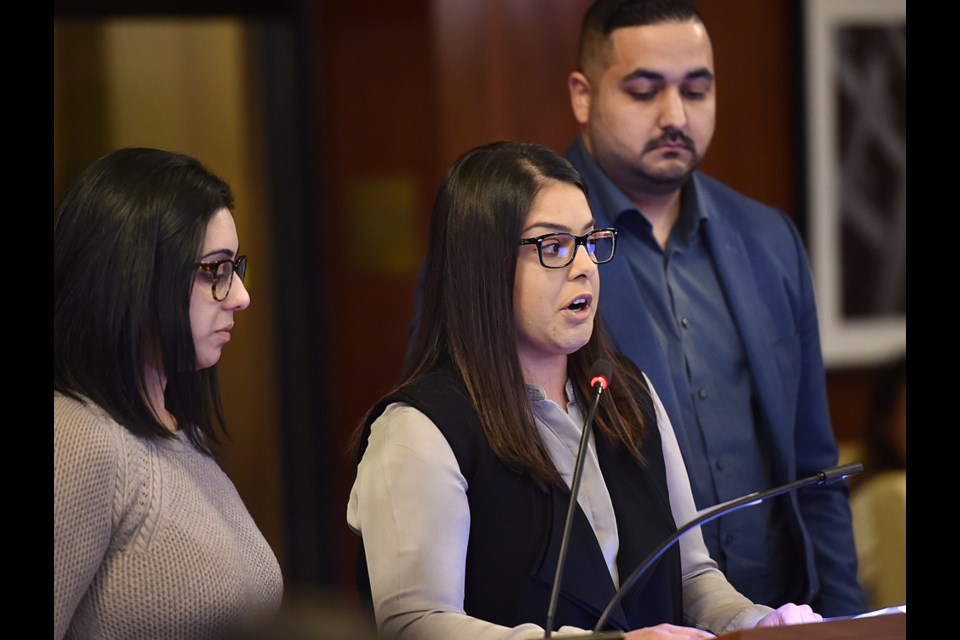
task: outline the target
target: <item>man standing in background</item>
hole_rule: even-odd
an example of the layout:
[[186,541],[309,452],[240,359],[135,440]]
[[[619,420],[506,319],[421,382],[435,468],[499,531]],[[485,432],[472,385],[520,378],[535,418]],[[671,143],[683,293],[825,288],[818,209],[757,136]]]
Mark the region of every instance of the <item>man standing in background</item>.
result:
[[[597,227],[618,227],[618,258],[602,267],[602,316],[618,347],[650,376],[676,430],[700,509],[816,473],[837,463],[837,450],[828,412],[814,296],[805,250],[794,224],[784,213],[757,203],[696,170],[715,132],[715,84],[712,43],[691,0],[599,0],[586,12],[581,32],[579,67],[568,79],[571,103],[582,134],[565,154],[587,181]],[[806,602],[825,617],[861,613],[867,606],[856,576],[856,559],[846,485],[837,483],[792,493],[707,523],[703,531],[709,550],[731,582],[751,600],[775,607],[787,602]]]

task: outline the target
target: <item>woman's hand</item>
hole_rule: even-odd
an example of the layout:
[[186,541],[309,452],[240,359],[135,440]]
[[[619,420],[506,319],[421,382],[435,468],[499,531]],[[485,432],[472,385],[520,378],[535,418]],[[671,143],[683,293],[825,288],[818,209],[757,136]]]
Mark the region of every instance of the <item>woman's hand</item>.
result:
[[625,634],[625,640],[666,640],[715,638],[715,634],[699,629],[669,624],[661,624],[651,627],[635,630]]
[[805,604],[799,605],[788,603],[780,607],[767,615],[758,622],[756,627],[768,627],[786,625],[790,625],[822,621],[822,616],[812,611],[811,607]]

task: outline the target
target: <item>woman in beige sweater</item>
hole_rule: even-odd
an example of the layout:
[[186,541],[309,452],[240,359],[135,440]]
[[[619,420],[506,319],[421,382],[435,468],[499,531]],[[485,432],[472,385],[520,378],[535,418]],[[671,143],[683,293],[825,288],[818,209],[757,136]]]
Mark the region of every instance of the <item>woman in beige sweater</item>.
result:
[[242,280],[246,269],[232,215],[233,197],[229,186],[189,156],[154,149],[134,148],[117,150],[95,162],[80,175],[54,214],[54,638],[215,638],[278,609],[283,591],[278,562],[233,486],[212,457],[223,422],[215,366],[234,326],[234,316],[251,302]]

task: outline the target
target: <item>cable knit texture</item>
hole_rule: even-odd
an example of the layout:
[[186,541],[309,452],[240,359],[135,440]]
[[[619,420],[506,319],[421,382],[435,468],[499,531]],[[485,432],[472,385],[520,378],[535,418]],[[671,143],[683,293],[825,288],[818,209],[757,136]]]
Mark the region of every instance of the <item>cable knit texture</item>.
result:
[[256,618],[276,613],[282,597],[282,577],[276,557],[248,512],[231,481],[212,458],[198,451],[181,433],[171,440],[144,439],[130,433],[94,404],[84,404],[54,392],[54,638],[142,639],[219,638]]

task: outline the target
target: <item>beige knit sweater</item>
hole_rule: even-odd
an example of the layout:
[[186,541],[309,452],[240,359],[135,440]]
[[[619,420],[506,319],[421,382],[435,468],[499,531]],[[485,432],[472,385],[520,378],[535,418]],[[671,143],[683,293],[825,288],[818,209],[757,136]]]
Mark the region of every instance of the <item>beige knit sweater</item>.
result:
[[284,587],[277,559],[248,512],[231,481],[212,458],[199,452],[182,434],[168,441],[135,437],[94,404],[85,405],[54,392],[54,638],[150,639],[217,638],[258,617],[273,615],[279,607]]

